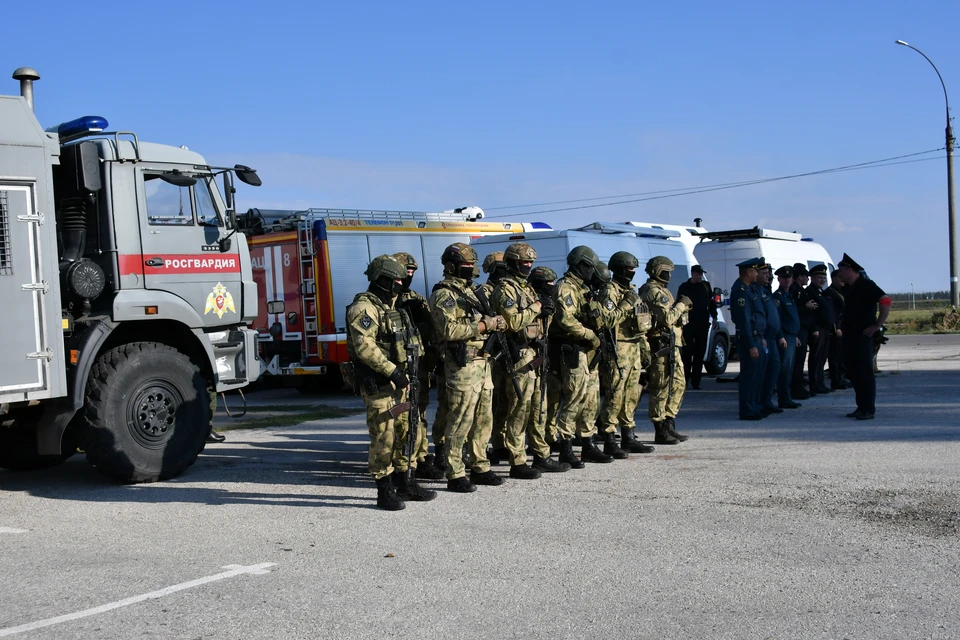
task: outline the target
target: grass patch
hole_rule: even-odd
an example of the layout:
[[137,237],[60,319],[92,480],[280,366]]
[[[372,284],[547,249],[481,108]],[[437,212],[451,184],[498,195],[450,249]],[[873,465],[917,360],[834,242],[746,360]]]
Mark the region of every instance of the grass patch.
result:
[[944,310],[929,309],[925,310],[892,309],[886,323],[887,333],[891,335],[925,334],[936,333],[948,333],[960,331],[960,311],[951,308]]
[[[359,408],[342,408],[323,405],[262,405],[254,407],[249,407],[247,416],[225,423],[217,425],[217,431],[242,430],[269,427],[279,427],[296,426],[305,422],[327,419],[340,418],[363,413],[365,409]],[[264,413],[281,414],[258,417],[248,417],[252,414]]]

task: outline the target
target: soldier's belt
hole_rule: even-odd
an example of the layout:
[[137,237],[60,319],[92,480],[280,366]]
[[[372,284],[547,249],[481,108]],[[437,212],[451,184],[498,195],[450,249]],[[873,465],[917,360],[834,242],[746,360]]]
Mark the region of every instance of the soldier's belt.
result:
[[631,339],[623,338],[618,338],[617,341],[619,343],[632,343],[630,344],[638,343],[644,341],[644,337],[639,337],[635,338],[629,338]]
[[482,350],[482,347],[468,346],[465,347],[465,354],[468,360],[482,359],[488,357]]

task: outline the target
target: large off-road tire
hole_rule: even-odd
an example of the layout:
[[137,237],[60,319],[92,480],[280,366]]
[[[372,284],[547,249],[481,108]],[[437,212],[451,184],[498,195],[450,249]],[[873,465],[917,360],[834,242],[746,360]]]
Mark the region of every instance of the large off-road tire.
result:
[[85,448],[87,459],[103,473],[123,482],[151,482],[177,476],[192,464],[201,452],[212,427],[213,413],[211,398],[215,399],[212,388],[198,367],[186,356],[169,346],[150,342],[136,342],[114,348],[102,354],[92,368],[87,388],[85,413],[87,422]]
[[716,336],[709,358],[706,363],[706,369],[708,374],[715,375],[719,375],[724,373],[727,367],[728,360],[727,356],[728,350],[727,336],[720,334]]
[[77,443],[74,432],[68,429],[64,434],[62,442],[62,452],[58,455],[40,455],[37,450],[36,432],[35,428],[43,409],[39,405],[15,410],[9,415],[0,417],[0,467],[13,471],[27,471],[50,468],[59,465],[76,453]]

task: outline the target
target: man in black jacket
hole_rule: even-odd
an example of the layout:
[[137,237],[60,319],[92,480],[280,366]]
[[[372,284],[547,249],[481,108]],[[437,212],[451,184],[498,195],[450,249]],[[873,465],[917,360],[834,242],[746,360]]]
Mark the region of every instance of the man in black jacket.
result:
[[844,285],[838,276],[838,271],[831,272],[831,283],[825,293],[833,303],[835,318],[835,329],[830,338],[830,344],[828,348],[828,358],[831,383],[831,389],[838,390],[850,388],[849,382],[846,378],[845,366],[843,360],[843,335],[841,327],[845,305],[844,294]]
[[706,352],[710,323],[717,327],[717,310],[716,303],[710,283],[704,279],[704,269],[699,265],[693,265],[691,269],[691,277],[679,286],[677,299],[686,296],[692,300],[692,305],[689,311],[689,323],[683,327],[683,332],[685,345],[681,352],[686,380],[690,380],[693,389],[699,390],[703,365],[703,358]]
[[805,292],[805,299],[816,301],[817,305],[812,311],[812,322],[810,327],[808,340],[810,352],[808,364],[808,373],[809,391],[811,395],[830,393],[830,389],[826,387],[824,380],[824,368],[826,363],[830,338],[836,327],[836,320],[832,300],[825,292],[827,268],[825,264],[815,265],[810,271],[811,281]]
[[816,306],[816,301],[802,300],[805,288],[809,281],[809,274],[806,264],[799,262],[793,265],[794,279],[789,291],[793,296],[796,303],[800,321],[800,329],[797,337],[799,341],[795,354],[793,374],[791,384],[791,399],[805,399],[815,394],[808,393],[804,386],[803,370],[807,357],[808,337],[809,329],[812,323],[812,312]]

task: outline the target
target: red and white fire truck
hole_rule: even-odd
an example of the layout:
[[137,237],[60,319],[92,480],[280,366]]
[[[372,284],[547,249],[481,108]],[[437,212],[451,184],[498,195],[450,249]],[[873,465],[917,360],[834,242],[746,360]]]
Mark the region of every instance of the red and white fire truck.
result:
[[480,222],[484,212],[476,206],[439,213],[329,209],[290,211],[252,209],[238,219],[248,239],[254,278],[258,285],[259,315],[251,326],[259,332],[260,355],[265,365],[264,376],[284,376],[302,391],[313,392],[342,387],[339,364],[347,360],[345,318],[347,305],[369,285],[363,271],[374,256],[404,251],[414,255],[420,266],[410,287],[428,297],[434,284],[442,279],[441,255],[445,247],[454,242],[465,242],[482,235],[520,233],[551,228],[545,223]]

